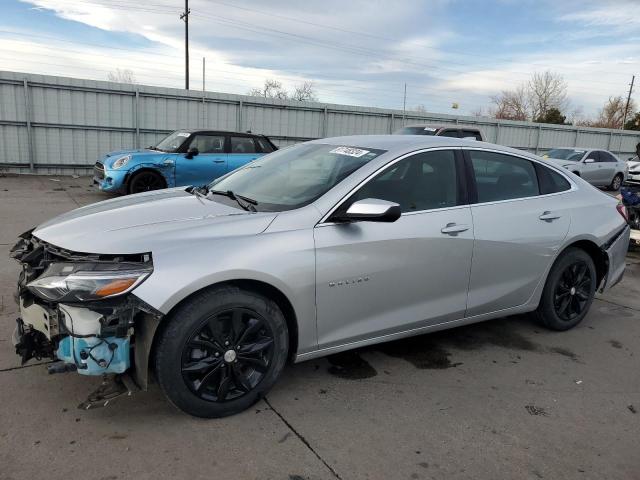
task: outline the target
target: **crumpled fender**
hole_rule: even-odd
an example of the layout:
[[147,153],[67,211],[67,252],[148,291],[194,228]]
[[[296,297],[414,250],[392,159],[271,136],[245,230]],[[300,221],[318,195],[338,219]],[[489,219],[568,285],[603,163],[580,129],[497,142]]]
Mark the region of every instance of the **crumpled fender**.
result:
[[[171,188],[175,186],[175,159],[164,157],[155,162],[145,161],[132,166],[127,173],[125,177],[125,185],[131,177],[133,175],[138,171],[142,169],[151,169],[161,174],[166,182],[167,188]],[[165,164],[165,160],[171,160],[172,164]]]

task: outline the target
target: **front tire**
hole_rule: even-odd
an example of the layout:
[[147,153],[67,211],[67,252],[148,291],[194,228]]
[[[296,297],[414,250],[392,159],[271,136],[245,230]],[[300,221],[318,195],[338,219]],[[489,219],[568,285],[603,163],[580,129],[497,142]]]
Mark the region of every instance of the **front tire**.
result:
[[546,282],[539,305],[534,315],[539,322],[546,327],[553,330],[562,331],[572,328],[582,321],[588,312],[595,295],[597,278],[595,266],[593,260],[584,250],[577,248],[570,248],[561,254],[552,267]]
[[621,188],[623,181],[623,175],[619,173],[614,176],[614,177],[610,185],[609,184],[609,189],[613,191],[617,191]]
[[262,295],[232,286],[221,286],[202,291],[178,307],[167,320],[166,327],[160,332],[155,352],[155,373],[161,388],[169,400],[182,411],[191,415],[208,418],[218,418],[238,413],[248,408],[265,395],[275,383],[283,369],[288,355],[288,332],[285,318],[277,304]]
[[144,170],[138,172],[133,175],[128,183],[127,191],[130,194],[140,193],[165,188],[166,184],[163,177],[158,173],[151,170]]

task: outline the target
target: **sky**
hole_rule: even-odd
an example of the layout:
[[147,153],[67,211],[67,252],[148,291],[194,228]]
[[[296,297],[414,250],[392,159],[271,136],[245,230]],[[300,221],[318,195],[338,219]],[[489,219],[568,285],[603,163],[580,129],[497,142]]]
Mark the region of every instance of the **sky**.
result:
[[[427,1],[379,0],[270,0],[190,0],[190,32],[191,89],[202,90],[202,57],[206,58],[205,89],[211,91],[245,94],[268,78],[279,80],[288,90],[305,81],[312,81],[321,102],[403,109],[405,83],[407,111],[419,106],[436,113],[469,114],[489,108],[491,96],[528,80],[532,73],[550,70],[561,74],[567,82],[571,108],[584,117],[593,117],[610,96],[627,94],[632,75],[640,73],[640,0],[431,0]],[[184,0],[151,0],[145,3],[128,0],[1,0],[0,35],[0,70],[4,70],[104,80],[118,68],[131,70],[139,84],[184,88],[184,23],[179,18],[184,9]],[[636,78],[636,92],[640,92],[640,78]]]

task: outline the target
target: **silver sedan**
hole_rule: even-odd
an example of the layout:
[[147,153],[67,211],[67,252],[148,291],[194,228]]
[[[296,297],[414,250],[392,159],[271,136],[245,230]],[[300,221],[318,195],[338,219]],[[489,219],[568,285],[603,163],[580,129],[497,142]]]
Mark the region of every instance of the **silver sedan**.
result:
[[626,162],[619,159],[609,151],[594,149],[566,148],[556,148],[551,150],[542,157],[546,160],[558,166],[562,167],[583,178],[588,182],[595,186],[607,188],[614,191],[618,191],[623,183],[627,178],[629,168]]
[[307,142],[268,155],[222,177],[205,188],[177,188],[113,199],[71,211],[24,233],[11,253],[24,266],[18,286],[21,317],[13,340],[24,362],[33,357],[51,356],[61,361],[50,368],[118,379],[130,377],[145,390],[152,371],[170,402],[189,414],[205,417],[226,416],[250,407],[273,386],[287,361],[297,362],[371,344],[530,311],[545,326],[558,331],[574,327],[586,316],[596,292],[615,285],[623,274],[629,235],[624,209],[616,201],[565,170],[527,153],[485,143],[443,137],[389,136],[340,137]]

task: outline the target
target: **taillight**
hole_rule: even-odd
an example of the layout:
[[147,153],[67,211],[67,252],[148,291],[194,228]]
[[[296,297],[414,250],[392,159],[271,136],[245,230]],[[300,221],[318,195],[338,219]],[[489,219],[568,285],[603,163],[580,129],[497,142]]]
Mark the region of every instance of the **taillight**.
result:
[[624,218],[625,222],[628,222],[629,220],[628,213],[625,205],[621,203],[616,204],[616,208],[619,214]]

